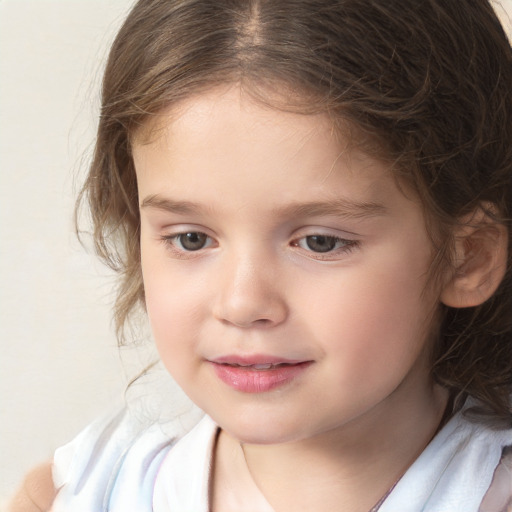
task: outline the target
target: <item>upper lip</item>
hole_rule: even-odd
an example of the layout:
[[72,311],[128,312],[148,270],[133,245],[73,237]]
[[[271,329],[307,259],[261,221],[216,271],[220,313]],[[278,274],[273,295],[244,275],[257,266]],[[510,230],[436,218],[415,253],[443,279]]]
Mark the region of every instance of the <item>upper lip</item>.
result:
[[258,354],[252,355],[227,355],[212,359],[210,359],[210,362],[221,364],[245,366],[268,364],[287,364],[292,365],[307,362],[307,360],[301,359],[290,359],[277,356]]

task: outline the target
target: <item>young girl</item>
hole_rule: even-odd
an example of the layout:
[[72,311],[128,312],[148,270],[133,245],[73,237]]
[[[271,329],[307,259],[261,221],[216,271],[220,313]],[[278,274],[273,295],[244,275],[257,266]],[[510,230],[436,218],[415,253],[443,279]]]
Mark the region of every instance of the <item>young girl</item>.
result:
[[161,360],[176,381],[206,415],[187,435],[171,434],[157,423],[147,426],[129,409],[94,424],[56,454],[53,471],[57,494],[52,511],[259,512],[303,511],[400,512],[500,512],[512,510],[512,251],[512,51],[488,0],[140,0],[133,8],[112,47],[103,82],[103,102],[95,154],[82,197],[90,203],[98,254],[122,276],[115,316],[120,333],[140,306],[147,312]]

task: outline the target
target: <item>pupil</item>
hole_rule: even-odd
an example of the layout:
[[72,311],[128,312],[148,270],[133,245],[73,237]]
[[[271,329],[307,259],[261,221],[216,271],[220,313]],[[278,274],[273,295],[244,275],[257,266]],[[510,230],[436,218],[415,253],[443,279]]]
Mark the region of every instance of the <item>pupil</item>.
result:
[[316,252],[328,252],[334,249],[336,244],[336,240],[335,237],[319,235],[315,235],[313,236],[309,236],[306,238],[306,242],[309,249]]
[[184,249],[191,251],[196,251],[201,249],[205,246],[207,236],[203,233],[194,232],[184,233],[184,234],[180,235],[180,242]]

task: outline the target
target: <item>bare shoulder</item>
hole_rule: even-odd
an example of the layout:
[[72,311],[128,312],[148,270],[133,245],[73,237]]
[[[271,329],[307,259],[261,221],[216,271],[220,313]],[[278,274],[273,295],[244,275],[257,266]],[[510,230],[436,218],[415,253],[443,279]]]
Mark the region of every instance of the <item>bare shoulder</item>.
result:
[[509,446],[504,449],[501,461],[495,472],[493,480],[489,489],[483,501],[479,512],[512,512],[512,446]]
[[37,466],[30,471],[26,476],[21,486],[9,504],[8,508],[8,512],[49,512],[56,495],[56,491],[53,483],[52,472],[52,463],[48,461]]

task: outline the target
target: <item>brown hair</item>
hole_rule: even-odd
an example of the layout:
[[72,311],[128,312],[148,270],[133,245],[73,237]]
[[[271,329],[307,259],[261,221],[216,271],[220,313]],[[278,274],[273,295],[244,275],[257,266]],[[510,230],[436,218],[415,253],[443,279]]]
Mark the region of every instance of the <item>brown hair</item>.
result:
[[277,84],[289,95],[289,106],[305,113],[324,112],[353,128],[369,152],[393,162],[396,173],[417,191],[436,234],[436,272],[449,260],[452,229],[462,217],[483,204],[493,204],[493,217],[509,229],[508,272],[495,295],[481,306],[462,309],[443,308],[442,327],[435,348],[433,371],[436,380],[460,397],[473,394],[497,415],[510,420],[510,395],[512,384],[512,235],[512,52],[508,41],[488,0],[140,0],[133,8],[113,43],[104,76],[101,114],[93,162],[80,198],[89,200],[97,252],[121,277],[116,309],[116,321],[121,341],[125,324],[137,306],[145,304],[140,266],[138,197],[131,147],[134,134],[152,116],[178,101],[221,83],[238,82],[261,99]]

